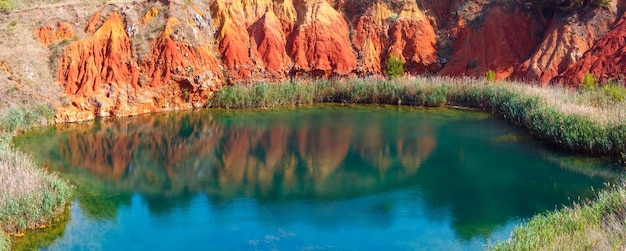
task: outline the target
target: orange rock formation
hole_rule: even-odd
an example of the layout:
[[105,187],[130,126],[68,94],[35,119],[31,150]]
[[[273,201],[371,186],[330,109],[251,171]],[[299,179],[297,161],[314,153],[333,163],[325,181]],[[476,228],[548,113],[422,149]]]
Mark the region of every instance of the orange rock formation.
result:
[[[56,120],[60,122],[65,121],[78,121],[100,116],[124,116],[150,112],[203,106],[221,84],[221,72],[210,44],[196,43],[192,44],[183,40],[195,39],[201,35],[205,26],[203,17],[192,9],[188,21],[183,23],[175,17],[171,17],[165,21],[160,35],[146,46],[147,53],[143,55],[136,54],[141,48],[140,43],[147,43],[133,38],[138,28],[127,24],[124,17],[117,11],[111,11],[103,22],[96,19],[102,16],[102,12],[97,12],[88,24],[88,31],[95,24],[101,23],[90,36],[70,44],[63,49],[58,62],[58,79],[64,86],[64,90],[73,105],[59,109]],[[138,29],[150,28],[149,21]],[[148,14],[154,11],[150,8]]]
[[47,46],[55,42],[60,41],[64,39],[72,39],[76,36],[73,30],[73,25],[67,22],[61,22],[63,21],[57,23],[56,28],[51,26],[46,26],[40,27],[35,30],[35,34],[36,34],[39,40],[43,45]]
[[[382,76],[386,59],[392,56],[402,58],[407,74],[429,74],[482,77],[489,70],[495,71],[498,79],[508,78],[535,81],[545,84],[557,81],[567,84],[575,84],[587,70],[602,79],[617,76],[624,68],[620,49],[623,21],[616,25],[606,37],[601,39],[616,21],[619,5],[612,4],[608,8],[584,9],[568,12],[549,10],[538,12],[519,5],[451,0],[439,1],[285,0],[211,0],[204,3],[196,1],[149,1],[122,5],[107,5],[94,12],[85,25],[85,33],[78,34],[80,39],[64,47],[59,56],[57,74],[71,105],[59,109],[57,121],[76,121],[101,116],[122,116],[154,111],[200,107],[226,82],[278,81],[295,77],[331,77]],[[44,46],[64,38],[76,38],[71,24],[80,22],[57,21],[57,27],[45,26],[34,30]]]
[[626,73],[626,15],[623,15],[618,23],[589,50],[574,64],[563,73],[559,81],[564,84],[575,85],[579,85],[585,73],[590,73],[595,76],[600,80],[606,80],[610,78],[623,80]]
[[489,10],[482,21],[479,16],[474,20],[460,19],[456,25],[462,29],[456,34],[448,34],[445,39],[455,39],[454,53],[440,73],[441,75],[483,77],[488,70],[494,70],[498,79],[507,78],[513,74],[517,66],[531,56],[536,47],[541,41],[542,37],[538,35],[543,28],[541,23],[537,23],[537,19],[530,12],[518,10],[512,12],[503,6],[497,6]]

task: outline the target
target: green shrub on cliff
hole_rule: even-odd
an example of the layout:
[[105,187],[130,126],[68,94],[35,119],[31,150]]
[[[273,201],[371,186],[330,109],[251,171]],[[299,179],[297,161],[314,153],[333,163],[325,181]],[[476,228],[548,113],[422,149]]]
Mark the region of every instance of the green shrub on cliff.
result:
[[485,76],[485,80],[488,82],[495,82],[497,77],[496,78],[496,74],[495,71],[491,70],[490,70],[486,72]]
[[15,6],[12,0],[0,0],[0,12],[8,12],[12,11],[15,7]]
[[603,86],[602,91],[603,89],[604,94],[611,98],[613,101],[620,102],[626,100],[626,87],[623,86],[615,83],[607,83],[607,84]]
[[385,64],[385,75],[390,79],[394,79],[399,77],[403,75],[404,73],[404,64],[403,60],[399,57],[392,55],[387,59],[387,60]]
[[598,85],[597,81],[593,75],[591,73],[587,72],[583,77],[581,87],[584,91],[593,91],[598,89]]

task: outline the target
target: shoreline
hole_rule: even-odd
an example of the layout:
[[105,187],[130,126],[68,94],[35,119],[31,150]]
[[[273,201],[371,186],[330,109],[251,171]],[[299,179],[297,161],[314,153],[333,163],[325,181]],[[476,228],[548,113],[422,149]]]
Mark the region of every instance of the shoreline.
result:
[[[620,160],[623,166],[626,156],[626,103],[622,101],[601,100],[596,107],[591,102],[592,98],[583,93],[560,87],[539,87],[516,82],[492,82],[476,79],[441,78],[435,77],[429,78],[417,77],[406,79],[394,80],[372,79],[352,79],[335,81],[319,80],[277,83],[272,84],[262,83],[247,85],[226,86],[217,92],[216,96],[209,100],[206,108],[274,108],[304,104],[330,102],[354,104],[368,103],[433,107],[445,107],[491,112],[528,131],[534,137],[548,142],[566,150],[593,155],[609,156]],[[71,202],[72,194],[68,182],[32,163],[32,159],[11,146],[11,141],[18,131],[48,124],[51,118],[47,112],[33,113],[34,119],[23,119],[29,116],[29,111],[23,111],[22,124],[7,128],[12,130],[4,133],[2,145],[4,151],[9,151],[9,156],[22,156],[32,164],[32,171],[55,184],[58,200],[54,209],[66,208],[67,203]],[[548,216],[568,213],[569,207],[558,211],[539,214],[521,227],[516,227],[512,235],[514,239],[525,226],[532,226],[532,222]],[[49,211],[33,223],[23,224],[16,228],[19,232],[55,218],[56,212],[51,215]],[[621,184],[617,187],[602,190],[598,200],[607,196],[615,196],[625,193],[625,185]],[[580,210],[597,204],[587,204],[575,206],[575,210]],[[4,204],[0,204],[0,211],[6,210]],[[626,199],[622,205],[626,212]],[[0,155],[0,160],[6,159],[5,155]],[[4,244],[0,236],[0,247]],[[501,246],[494,246],[493,248],[508,248]],[[26,202],[24,206],[34,206]],[[5,115],[3,125],[7,123]],[[509,248],[518,246],[510,244]],[[612,119],[610,114],[616,114]],[[506,243],[513,242],[511,238]]]

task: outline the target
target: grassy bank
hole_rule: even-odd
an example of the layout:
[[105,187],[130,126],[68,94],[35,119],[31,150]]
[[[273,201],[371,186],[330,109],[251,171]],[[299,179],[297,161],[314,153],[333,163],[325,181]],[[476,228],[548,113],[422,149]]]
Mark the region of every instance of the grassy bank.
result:
[[535,216],[525,225],[515,228],[509,240],[490,246],[490,250],[622,250],[626,249],[626,184],[621,184],[600,192],[599,196],[593,203],[589,202],[576,205],[556,211],[550,212]]
[[[10,143],[13,136],[20,130],[26,130],[33,127],[48,124],[53,114],[45,105],[24,107],[12,107],[1,110],[0,119],[1,132],[0,145],[0,199],[0,235],[11,233],[20,233],[30,228],[41,227],[64,210],[64,206],[70,201],[71,195],[70,187],[67,182],[37,166],[30,157],[14,149]],[[0,239],[0,250],[8,249],[9,243],[8,236],[4,235],[4,239]]]
[[413,78],[394,81],[384,80],[350,80],[335,82],[324,80],[313,82],[291,82],[275,84],[260,83],[251,85],[229,86],[222,89],[208,105],[212,107],[231,108],[244,108],[275,107],[322,102],[363,103],[378,103],[420,106],[460,106],[477,108],[496,113],[508,120],[528,130],[537,137],[566,149],[598,155],[606,155],[622,158],[626,157],[626,103],[595,92],[582,92],[560,88],[544,88],[523,84],[500,82],[492,83],[474,79],[422,78]]
[[[507,120],[526,129],[536,137],[567,149],[597,155],[609,155],[623,162],[626,157],[626,102],[606,93],[600,88],[583,91],[552,87],[544,88],[525,84],[502,82],[488,82],[476,79],[421,78],[394,80],[350,80],[335,82],[323,80],[306,83],[291,82],[275,84],[259,84],[224,87],[208,105],[212,107],[231,108],[267,108],[321,102],[362,103],[379,103],[421,106],[459,106],[477,108],[498,114]],[[596,201],[584,203],[560,210],[536,216],[526,224],[516,228],[509,240],[488,247],[497,250],[546,250],[597,249],[625,249],[626,239],[626,184],[621,184],[600,193]]]
[[8,237],[7,236],[6,237],[4,233],[0,232],[0,250],[8,250],[10,245]]

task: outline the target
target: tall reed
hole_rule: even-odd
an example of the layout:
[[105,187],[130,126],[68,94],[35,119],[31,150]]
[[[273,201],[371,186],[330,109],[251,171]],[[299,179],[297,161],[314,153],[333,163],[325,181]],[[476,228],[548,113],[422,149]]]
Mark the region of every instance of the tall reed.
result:
[[626,184],[619,184],[600,192],[595,202],[584,202],[556,211],[544,213],[533,217],[527,224],[516,227],[513,231],[509,240],[493,244],[486,248],[493,250],[622,250],[626,249],[626,223],[624,219],[626,212]]
[[5,233],[18,233],[45,224],[64,210],[71,197],[70,185],[55,174],[51,174],[36,165],[29,156],[16,150],[11,145],[11,139],[17,132],[38,126],[48,124],[51,120],[53,113],[46,105],[41,104],[27,107],[9,107],[0,111],[0,244],[0,250],[9,250],[9,240]]
[[518,125],[527,129],[537,137],[556,144],[566,149],[600,155],[626,157],[626,107],[624,102],[604,101],[590,98],[575,90],[560,88],[545,88],[508,82],[487,82],[483,80],[473,79],[439,78],[419,78],[396,80],[374,79],[355,79],[339,81],[322,80],[310,82],[301,82],[263,83],[244,85],[228,86],[219,91],[209,103],[208,107],[235,108],[271,108],[289,105],[310,104],[320,102],[363,103],[378,103],[433,107],[438,106],[460,106],[477,108],[493,112]]
[[2,232],[0,230],[0,250],[9,250],[10,242],[9,238]]

